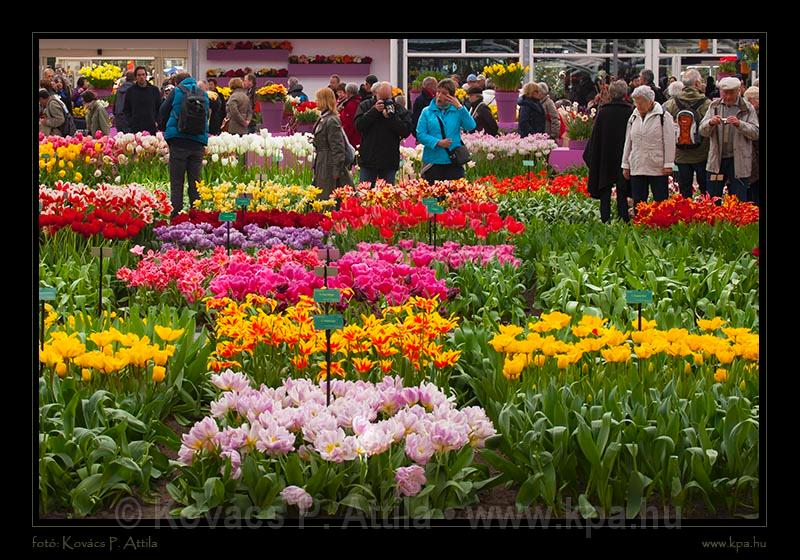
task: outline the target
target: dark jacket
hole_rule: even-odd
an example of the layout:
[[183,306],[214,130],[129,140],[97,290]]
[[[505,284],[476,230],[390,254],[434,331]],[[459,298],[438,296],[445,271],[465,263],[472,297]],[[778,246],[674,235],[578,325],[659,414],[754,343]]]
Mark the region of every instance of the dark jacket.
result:
[[[674,97],[666,101],[663,105],[664,110],[669,112],[675,120],[680,110],[688,109],[696,103],[700,103],[697,109],[700,121],[696,123],[698,128],[700,123],[706,114],[711,103],[706,97],[704,93],[693,87],[687,87]],[[676,164],[691,164],[702,163],[707,160],[710,141],[709,137],[702,137],[702,143],[696,148],[681,149],[679,146],[676,152]],[[676,119],[675,125],[677,129],[679,124]]]
[[655,101],[663,105],[667,99],[662,90],[662,89],[653,83],[648,83],[650,84],[645,84],[653,90],[655,94]]
[[359,105],[361,101],[360,97],[356,95],[348,98],[339,105],[339,117],[344,131],[351,145],[355,147],[359,146],[361,142],[361,135],[355,125],[355,116]]
[[364,87],[364,83],[363,85],[362,83],[359,89],[359,96],[362,100],[362,102],[374,97],[374,95],[371,91],[369,92],[368,93]]
[[624,180],[621,167],[628,121],[633,111],[633,105],[623,101],[613,101],[607,104],[601,105],[596,116],[591,135],[583,154],[583,158],[589,168],[588,183],[588,189],[593,198],[599,198],[600,192],[611,189],[612,185],[621,185]]
[[528,97],[522,97],[518,100],[519,112],[519,116],[518,131],[520,136],[523,137],[536,133],[544,133],[545,129],[545,114],[543,106],[538,100]]
[[[204,123],[204,129],[202,133],[194,135],[187,134],[178,130],[178,121],[181,113],[184,94],[180,87],[176,86],[173,90],[171,107],[164,136],[165,140],[169,141],[175,139],[179,139],[190,140],[204,146],[208,144],[208,119]],[[179,83],[190,92],[193,88],[197,88],[197,84],[193,77],[188,77]],[[207,94],[204,93],[206,117],[209,113],[209,102]],[[197,92],[203,93],[201,90]]]
[[114,106],[113,111],[115,128],[119,131],[124,132],[128,132],[127,122],[125,118],[124,109],[124,105],[127,92],[134,83],[133,81],[125,81],[117,90],[116,96],[114,102]]
[[424,88],[415,100],[412,107],[412,124],[413,126],[412,131],[416,138],[416,128],[421,114],[424,109],[429,106],[433,98]]
[[[208,92],[209,96],[209,106],[210,110],[209,125],[209,134],[215,135],[219,135],[221,131],[220,127],[226,115],[226,101],[220,92]],[[217,95],[211,95],[212,93]]]
[[127,90],[124,103],[124,111],[126,123],[129,132],[135,133],[145,131],[155,134],[157,118],[161,102],[161,98],[159,89],[149,83],[142,87],[134,83],[134,85]]
[[471,107],[469,111],[476,123],[476,132],[482,131],[493,136],[497,136],[499,132],[498,122],[494,118],[489,108],[483,101],[482,97],[479,97],[476,101],[475,106]]
[[57,93],[58,95],[67,108],[68,112],[72,112],[73,105],[72,100],[69,94],[66,90],[62,90]]
[[326,112],[315,125],[313,142],[315,149],[315,155],[313,165],[313,179],[312,184],[323,191],[320,198],[328,198],[334,189],[346,185],[353,185],[353,180],[345,164],[345,147],[344,136],[339,119],[336,115]]
[[300,84],[296,84],[292,89],[288,90],[287,95],[299,98],[301,103],[307,101],[308,101],[308,97],[303,91],[303,86]]
[[355,127],[362,136],[359,151],[359,159],[361,167],[380,169],[399,169],[399,149],[401,140],[409,136],[412,129],[412,123],[411,114],[404,108],[395,104],[395,112],[387,117],[373,109],[377,99],[373,97],[360,103],[355,116]]

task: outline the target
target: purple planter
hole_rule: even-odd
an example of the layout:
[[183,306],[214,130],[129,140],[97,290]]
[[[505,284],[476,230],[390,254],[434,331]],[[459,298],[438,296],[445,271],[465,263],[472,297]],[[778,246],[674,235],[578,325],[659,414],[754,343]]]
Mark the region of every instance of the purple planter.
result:
[[260,105],[262,120],[261,128],[266,129],[273,134],[281,132],[281,123],[284,106],[284,102],[260,102]]
[[498,121],[504,123],[517,121],[516,114],[516,104],[519,97],[518,92],[497,91],[495,94],[495,99],[498,110]]
[[570,139],[569,142],[569,146],[568,146],[570,150],[578,150],[582,154],[586,147],[588,143],[588,139],[582,140],[576,140]]
[[114,89],[98,88],[92,88],[91,90],[95,95],[99,99],[103,99],[112,95]]
[[254,49],[250,50],[236,49],[207,49],[207,60],[243,61],[254,62],[263,61],[286,62],[290,53],[288,50],[274,49]]
[[295,64],[289,63],[288,68],[289,76],[329,76],[333,74],[337,74],[341,76],[358,76],[363,77],[369,74],[371,64]]
[[[286,86],[288,83],[288,77],[256,77],[256,86],[261,87],[265,85],[269,82],[280,84]],[[215,78],[220,86],[228,86],[230,82],[233,78],[227,77],[212,77],[207,79]]]
[[312,133],[316,123],[298,123],[294,126],[297,133]]

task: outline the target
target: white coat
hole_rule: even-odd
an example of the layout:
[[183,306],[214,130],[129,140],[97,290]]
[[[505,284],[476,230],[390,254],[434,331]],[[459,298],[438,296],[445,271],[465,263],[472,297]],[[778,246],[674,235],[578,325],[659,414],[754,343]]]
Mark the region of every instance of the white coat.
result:
[[[652,110],[642,119],[640,112],[635,108],[628,122],[621,168],[630,170],[631,176],[664,176],[664,169],[673,167],[676,152],[674,123],[671,114],[663,109],[657,101]],[[661,116],[663,114],[663,127]]]

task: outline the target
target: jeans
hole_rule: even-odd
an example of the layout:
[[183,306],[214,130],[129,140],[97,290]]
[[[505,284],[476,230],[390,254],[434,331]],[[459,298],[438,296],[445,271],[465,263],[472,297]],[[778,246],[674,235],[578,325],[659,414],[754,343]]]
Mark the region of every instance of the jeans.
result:
[[460,179],[464,177],[465,173],[463,165],[459,165],[450,163],[452,164],[433,164],[432,167],[422,174],[423,178],[430,183],[435,181],[452,180]]
[[647,202],[649,194],[649,189],[652,189],[654,201],[662,201],[668,199],[668,176],[664,175],[656,176],[631,176],[630,180],[632,193],[634,201],[634,207],[641,202]]
[[697,174],[697,180],[700,191],[704,195],[707,191],[706,180],[707,176],[705,168],[706,162],[704,161],[700,163],[688,164],[678,163],[679,173],[679,183],[681,195],[686,198],[691,198],[693,193],[693,183],[694,175]]
[[708,171],[708,191],[710,196],[715,197],[722,197],[724,184],[728,181],[729,183],[728,193],[739,198],[742,202],[747,201],[748,178],[736,178],[735,173],[734,158],[725,158],[721,160],[719,174],[725,177],[721,180],[712,180],[713,173]]
[[173,207],[172,216],[174,217],[182,211],[184,198],[184,179],[188,178],[188,191],[190,203],[190,207],[199,197],[196,185],[200,178],[205,147],[197,142],[197,150],[170,145],[169,162],[171,201]]
[[394,184],[397,171],[397,169],[393,169],[383,168],[384,169],[361,167],[359,177],[359,182],[370,182],[373,189],[378,178],[381,179],[390,184]]
[[753,202],[756,206],[760,206],[760,196],[759,181],[750,184],[748,188],[748,201]]
[[[626,222],[630,221],[628,199],[630,187],[629,186],[629,181],[622,179],[617,185],[617,213],[619,218]],[[611,197],[612,189],[610,187],[600,192],[600,213],[601,221],[605,223],[610,222],[611,206]]]

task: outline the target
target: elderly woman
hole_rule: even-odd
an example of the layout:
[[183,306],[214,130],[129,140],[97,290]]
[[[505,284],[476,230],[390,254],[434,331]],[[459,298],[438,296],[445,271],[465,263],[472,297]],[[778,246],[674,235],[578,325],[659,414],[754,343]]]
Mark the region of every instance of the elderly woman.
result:
[[617,210],[620,220],[629,221],[628,198],[630,189],[629,180],[624,177],[618,162],[622,160],[628,121],[632,112],[632,105],[624,100],[628,92],[628,85],[623,79],[612,83],[608,88],[610,102],[601,105],[596,117],[591,136],[582,156],[589,169],[588,188],[591,197],[600,200],[600,215],[603,222],[610,222],[612,186],[617,186]]
[[348,83],[345,87],[345,98],[337,102],[337,108],[342,127],[351,145],[357,148],[361,143],[361,133],[356,129],[355,122],[355,116],[361,99],[358,94],[360,86],[356,83]]
[[[759,174],[759,145],[760,139],[752,142],[752,171],[749,179],[748,196],[748,201],[752,202],[760,207]],[[745,100],[751,104],[755,110],[757,115],[760,116],[759,111],[759,88],[754,86],[747,89],[744,94]]]
[[313,165],[313,185],[323,191],[321,197],[328,198],[334,189],[346,185],[353,185],[353,181],[346,164],[346,151],[345,136],[337,111],[334,92],[326,86],[316,92],[316,104],[322,115],[314,127],[313,136],[313,142],[316,154]]
[[518,101],[519,111],[518,126],[518,130],[520,137],[525,137],[532,134],[545,132],[545,111],[540,99],[544,97],[543,93],[538,83],[531,82],[523,85],[522,95]]
[[655,99],[655,92],[648,86],[638,86],[631,95],[635,106],[633,114],[628,118],[622,162],[623,176],[631,181],[631,187],[635,205],[647,201],[651,188],[654,200],[661,201],[668,198],[668,176],[672,174],[676,151],[674,125],[672,117]]
[[683,82],[675,81],[676,82],[671,82],[667,88],[667,97],[671,99],[683,91],[684,87]]

